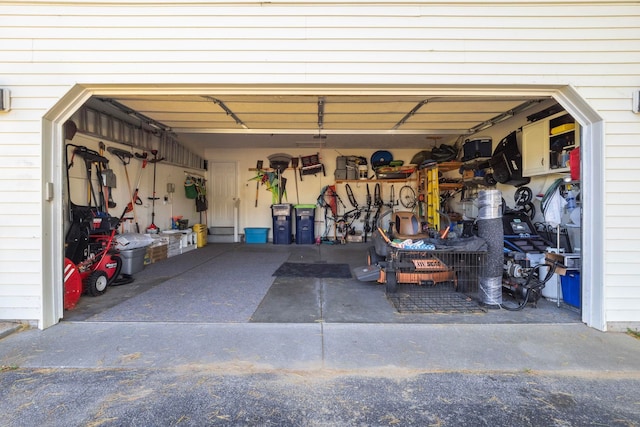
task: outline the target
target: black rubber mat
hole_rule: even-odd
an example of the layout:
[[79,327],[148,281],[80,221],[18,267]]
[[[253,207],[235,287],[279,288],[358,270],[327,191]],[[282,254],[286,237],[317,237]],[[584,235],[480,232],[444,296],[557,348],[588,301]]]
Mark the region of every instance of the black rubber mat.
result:
[[301,263],[285,262],[274,272],[273,276],[280,277],[302,277],[325,278],[351,278],[352,276],[349,264],[315,263]]

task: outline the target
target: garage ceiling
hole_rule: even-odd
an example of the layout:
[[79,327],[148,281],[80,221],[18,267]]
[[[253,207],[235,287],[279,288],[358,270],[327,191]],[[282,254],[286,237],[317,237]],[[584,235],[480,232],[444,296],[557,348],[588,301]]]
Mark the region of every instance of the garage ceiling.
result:
[[466,97],[387,95],[137,95],[91,99],[90,105],[101,110],[116,109],[138,119],[167,129],[176,134],[178,140],[201,155],[207,148],[310,147],[343,148],[428,148],[441,143],[451,144],[459,138],[472,134],[539,103],[542,99],[523,97]]

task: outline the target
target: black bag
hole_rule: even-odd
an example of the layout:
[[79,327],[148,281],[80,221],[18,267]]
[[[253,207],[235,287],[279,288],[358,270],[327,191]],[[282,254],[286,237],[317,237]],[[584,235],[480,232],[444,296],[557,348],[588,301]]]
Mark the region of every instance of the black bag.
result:
[[204,196],[198,196],[195,201],[196,208],[196,212],[200,212],[208,210],[208,201],[206,197]]
[[452,146],[444,145],[446,144],[441,144],[440,147],[434,147],[431,152],[431,158],[438,163],[448,162],[456,159],[458,152],[456,148]]
[[493,177],[497,182],[518,187],[528,184],[531,178],[522,176],[522,157],[517,145],[516,131],[514,131],[502,139],[495,149],[492,156],[490,163],[493,170]]

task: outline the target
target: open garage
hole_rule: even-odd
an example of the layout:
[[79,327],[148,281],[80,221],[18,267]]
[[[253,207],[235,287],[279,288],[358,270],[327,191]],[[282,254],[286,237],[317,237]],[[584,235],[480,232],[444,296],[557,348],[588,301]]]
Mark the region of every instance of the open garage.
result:
[[[5,220],[4,236],[15,243],[2,249],[4,266],[2,318],[32,321],[43,329],[64,318],[64,262],[71,194],[113,204],[117,213],[133,199],[128,194],[139,181],[140,201],[127,225],[156,235],[173,230],[177,218],[196,224],[208,243],[176,257],[189,260],[214,247],[248,247],[246,229],[269,229],[264,249],[255,260],[291,250],[285,259],[271,261],[278,267],[299,251],[312,251],[311,263],[338,263],[340,255],[322,256],[324,251],[359,253],[343,263],[352,268],[367,264],[370,220],[329,217],[317,200],[333,185],[341,214],[353,209],[351,193],[359,208],[367,205],[367,183],[373,196],[379,183],[381,200],[393,211],[411,211],[434,232],[444,232],[446,222],[457,223],[450,231],[462,234],[465,222],[477,218],[477,204],[471,201],[474,190],[499,189],[509,208],[536,207],[531,224],[547,222],[541,204],[548,189],[558,181],[563,200],[581,213],[572,220],[566,207],[554,224],[575,226],[572,253],[579,239],[579,320],[600,330],[625,327],[638,321],[636,273],[629,263],[635,257],[634,229],[628,207],[636,179],[634,135],[638,134],[636,49],[636,5],[549,4],[543,6],[526,2],[482,7],[464,3],[447,6],[432,4],[326,5],[316,4],[224,5],[204,2],[185,6],[168,2],[150,9],[143,3],[115,5],[4,5],[3,15],[12,18],[6,32],[8,61],[3,74],[3,130],[10,155],[5,160],[3,203],[12,217],[20,217],[18,227]],[[491,140],[491,155],[513,131],[528,183],[516,186],[509,175],[505,182],[485,180],[487,173],[503,180],[497,162],[464,171],[465,143]],[[466,189],[438,207],[420,199],[420,194],[442,192],[421,181],[420,163],[408,169],[416,153],[435,152],[454,146],[456,167],[436,175],[438,184],[456,184],[451,192]],[[285,234],[287,244],[274,243],[274,206],[282,203],[314,207],[313,242],[308,247],[293,241],[297,230]],[[85,159],[78,158],[70,169],[69,143],[106,157],[118,180],[113,193],[91,194]],[[203,185],[208,205],[198,207],[184,192],[188,178]],[[283,153],[301,162],[274,175],[269,156]],[[374,154],[383,151],[404,164],[374,171]],[[131,153],[129,186],[123,164],[107,150],[111,147]],[[574,180],[566,157],[580,146],[580,175]],[[367,160],[366,179],[345,175],[353,166]],[[164,263],[148,263],[130,287]],[[399,196],[408,182],[418,204]],[[525,185],[532,191],[528,201],[518,204],[523,193],[516,192]],[[369,286],[384,295],[384,287],[357,280],[357,286]],[[72,139],[65,126],[71,121],[77,127]],[[134,155],[147,153],[147,167]],[[349,162],[342,176],[339,157]],[[291,227],[295,229],[296,211],[293,207]],[[386,182],[379,174],[396,174]]]

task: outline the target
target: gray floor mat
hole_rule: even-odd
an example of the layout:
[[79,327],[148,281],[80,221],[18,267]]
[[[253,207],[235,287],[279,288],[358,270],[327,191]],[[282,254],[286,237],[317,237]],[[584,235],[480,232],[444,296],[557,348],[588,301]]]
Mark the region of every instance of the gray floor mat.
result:
[[276,323],[307,323],[322,320],[321,294],[322,284],[320,279],[312,278],[288,277],[278,277],[274,282],[255,312],[251,317],[251,322]]
[[170,322],[246,322],[255,310],[273,282],[272,274],[289,254],[275,252],[262,254],[258,257],[251,259],[251,268],[246,268],[247,259],[231,252],[219,256],[204,264],[200,265],[118,305],[87,319],[93,321],[147,321]]

